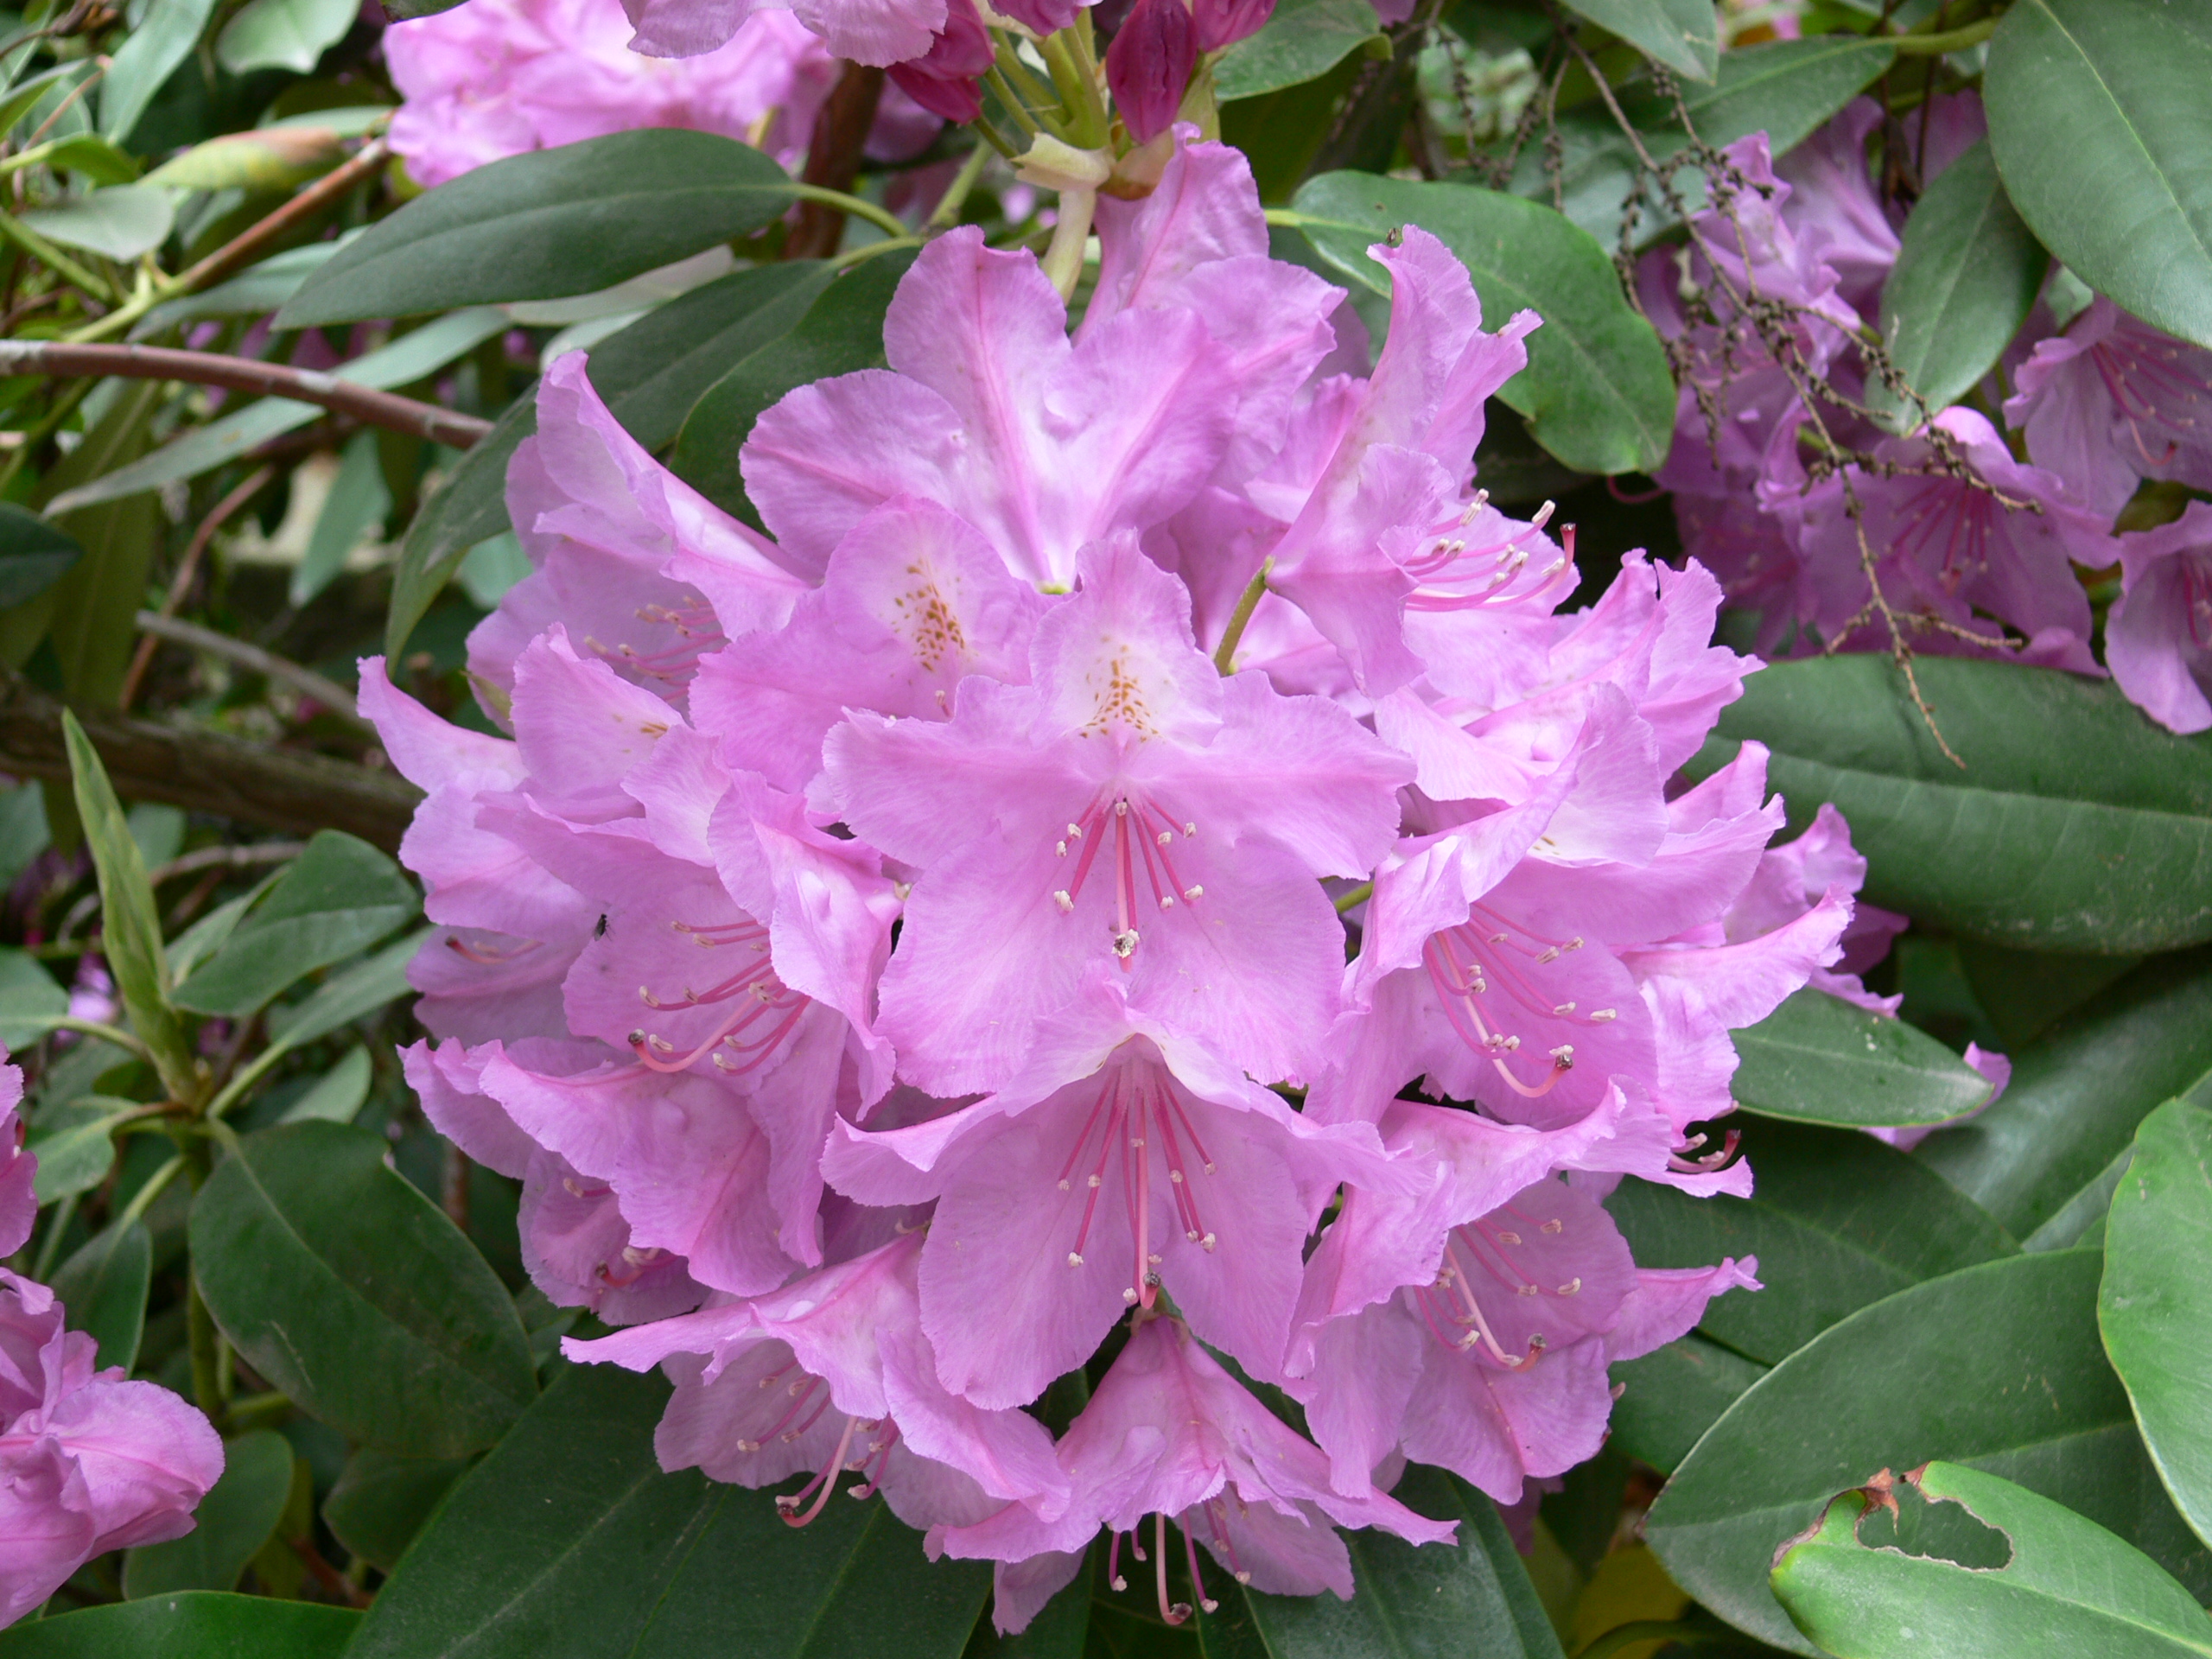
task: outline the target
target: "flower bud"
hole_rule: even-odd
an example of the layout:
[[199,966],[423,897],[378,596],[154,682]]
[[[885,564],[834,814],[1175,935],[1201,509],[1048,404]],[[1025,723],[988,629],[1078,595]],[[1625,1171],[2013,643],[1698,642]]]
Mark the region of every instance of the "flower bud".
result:
[[1258,32],[1269,20],[1274,10],[1275,0],[1193,0],[1192,16],[1198,48],[1203,53],[1219,50]]
[[972,0],[951,0],[944,27],[937,33],[928,53],[918,59],[890,67],[887,77],[924,109],[955,124],[973,123],[981,114],[980,79],[995,63],[994,48]]
[[1180,0],[1138,0],[1109,49],[1106,63],[1108,82],[1116,105],[1134,140],[1141,145],[1170,125],[1178,110],[1197,57],[1198,41],[1191,15]]

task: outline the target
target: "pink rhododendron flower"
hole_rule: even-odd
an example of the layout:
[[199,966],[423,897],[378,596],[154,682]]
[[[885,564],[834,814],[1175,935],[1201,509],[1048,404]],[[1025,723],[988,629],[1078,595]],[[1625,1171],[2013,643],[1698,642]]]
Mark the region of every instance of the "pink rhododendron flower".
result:
[[2107,648],[2112,674],[2130,699],[2160,723],[2178,733],[2196,733],[2212,727],[2212,505],[2191,501],[2174,524],[2118,537],[2123,571],[2123,591],[2107,620]]

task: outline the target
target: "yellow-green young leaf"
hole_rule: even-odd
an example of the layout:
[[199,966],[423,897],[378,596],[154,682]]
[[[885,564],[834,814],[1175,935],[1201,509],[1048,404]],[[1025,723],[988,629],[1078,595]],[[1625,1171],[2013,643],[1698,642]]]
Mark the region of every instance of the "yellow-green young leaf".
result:
[[2212,1260],[2212,1111],[2176,1100],[2153,1112],[2137,1130],[2133,1160],[2114,1192],[2106,1238],[2106,1268],[2100,1295],[2099,1317],[2107,1350],[2130,1395],[2151,1456],[2176,1504],[2200,1536],[2212,1544],[2212,1280],[2205,1270]]
[[[1837,1659],[1935,1659],[1975,1655],[2094,1656],[2096,1659],[2201,1659],[2212,1655],[2212,1618],[2158,1563],[2063,1504],[1995,1476],[1939,1460],[1911,1472],[1878,1510],[1864,1491],[1846,1491],[1832,1502],[1815,1527],[1789,1542],[1771,1569],[1773,1589],[1802,1632]],[[1881,1541],[1880,1534],[1923,1524],[1922,1497],[1930,1505],[1958,1504],[1965,1514],[1948,1516],[1930,1507],[1923,1522],[1957,1539],[1974,1520],[1998,1535],[1988,1541],[2002,1560],[1960,1561],[1934,1548],[1918,1551]],[[1891,1524],[1889,1504],[1904,1510]]]
[[258,191],[289,188],[335,166],[345,152],[338,134],[327,127],[272,127],[220,136],[186,150],[146,175],[146,183],[175,188],[207,190],[236,188]]
[[198,1090],[197,1070],[183,1027],[172,1002],[156,902],[142,858],[99,758],[74,715],[65,712],[63,718],[75,801],[96,869],[102,901],[102,948],[135,1033],[151,1052],[164,1084],[176,1100],[189,1101]]

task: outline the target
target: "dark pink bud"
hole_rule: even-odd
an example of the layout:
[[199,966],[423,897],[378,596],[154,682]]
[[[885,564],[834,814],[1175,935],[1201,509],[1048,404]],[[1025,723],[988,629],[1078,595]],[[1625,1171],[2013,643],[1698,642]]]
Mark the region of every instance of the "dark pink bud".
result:
[[1041,35],[1050,35],[1070,26],[1080,7],[1078,0],[997,0],[994,10]]
[[980,78],[995,62],[994,47],[971,0],[951,0],[944,27],[935,35],[929,52],[921,58],[890,67],[887,77],[925,109],[950,122],[963,124],[976,121],[981,115]]
[[1170,125],[1178,110],[1198,54],[1198,41],[1191,15],[1181,0],[1138,0],[1109,48],[1106,63],[1108,85],[1129,133],[1138,143],[1146,143]]
[[1257,32],[1271,18],[1276,0],[1192,0],[1192,19],[1200,51],[1210,52],[1219,50]]

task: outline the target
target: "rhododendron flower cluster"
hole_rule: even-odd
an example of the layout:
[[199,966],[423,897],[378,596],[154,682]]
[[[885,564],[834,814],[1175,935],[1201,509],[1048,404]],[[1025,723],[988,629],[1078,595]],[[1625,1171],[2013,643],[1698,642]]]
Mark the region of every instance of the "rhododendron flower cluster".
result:
[[[1037,258],[957,229],[929,243],[897,291],[881,368],[802,387],[760,417],[741,457],[760,535],[662,469],[607,414],[578,354],[554,364],[508,479],[512,519],[536,567],[472,638],[469,668],[505,738],[446,726],[365,664],[361,697],[395,765],[429,791],[404,846],[439,931],[413,969],[429,1040],[405,1058],[430,1118],[474,1158],[521,1179],[524,1259],[545,1294],[623,1328],[569,1352],[672,1376],[661,1461],[754,1487],[810,1475],[777,1503],[801,1524],[850,1476],[950,1554],[997,1563],[999,1625],[1020,1628],[1104,1535],[1148,1538],[1166,1618],[1167,1523],[1221,1573],[1274,1592],[1352,1592],[1341,1526],[1442,1543],[1452,1533],[1389,1496],[1406,1459],[1446,1465],[1509,1504],[1598,1449],[1611,1405],[1607,1366],[1681,1336],[1715,1294],[1757,1288],[1753,1261],[1640,1269],[1603,1203],[1624,1179],[1742,1195],[1753,1176],[1711,1124],[1731,1110],[1732,1033],[1810,983],[1851,998],[1897,922],[1853,910],[1862,866],[1833,812],[1788,844],[1758,744],[1694,786],[1681,772],[1757,662],[1710,644],[1719,583],[1631,556],[1597,603],[1572,612],[1573,538],[1493,507],[1471,473],[1486,398],[1522,366],[1533,315],[1487,330],[1465,267],[1421,229],[1372,251],[1393,283],[1388,339],[1372,365],[1341,289],[1270,257],[1243,158],[1186,130],[1150,195],[1099,204],[1100,277],[1076,326]],[[1055,1380],[1091,1366],[1088,1402],[1054,1434],[1037,1403]]]
[[[1645,255],[1638,285],[1648,313],[1688,354],[1674,447],[1659,480],[1674,493],[1685,547],[1720,579],[1732,601],[1758,613],[1761,650],[1895,649],[1873,601],[1878,588],[1912,651],[1996,656],[2095,675],[2090,601],[2077,571],[2120,570],[2123,590],[2107,622],[2107,664],[2123,691],[2155,719],[2181,733],[2212,728],[2212,520],[2193,505],[2177,524],[2116,534],[2114,520],[2145,480],[2212,486],[2212,351],[2171,338],[2097,296],[2062,326],[2056,285],[2034,308],[1977,403],[1932,410],[1926,425],[1904,436],[1885,435],[1858,404],[1874,378],[1855,351],[1859,330],[1879,323],[1884,285],[1899,254],[1900,209],[1886,206],[1869,172],[1867,138],[1881,117],[1873,101],[1861,98],[1778,164],[1761,132],[1723,153],[1732,177],[1693,225],[1689,245]],[[1923,189],[1983,137],[1986,128],[1977,94],[1941,96],[1909,122]],[[1756,302],[1787,308],[1788,364],[1751,317]],[[1836,466],[1810,430],[1816,420],[1835,443],[1872,457]],[[1834,403],[1811,390],[1818,381],[1842,397]]]
[[[48,1287],[0,1268],[0,1626],[35,1612],[86,1560],[111,1550],[178,1538],[194,1530],[194,1511],[225,1469],[222,1440],[201,1412],[153,1382],[129,1380],[121,1367],[96,1370],[94,1338],[64,1327],[65,1308]],[[22,1076],[13,1065],[0,1065],[0,1255],[11,1255],[27,1244],[35,1225],[35,1154],[19,1149]]]

